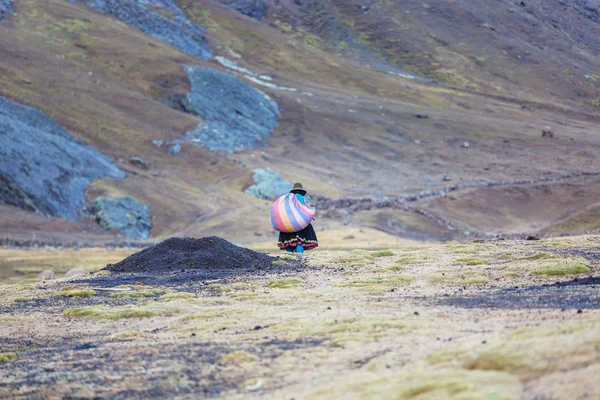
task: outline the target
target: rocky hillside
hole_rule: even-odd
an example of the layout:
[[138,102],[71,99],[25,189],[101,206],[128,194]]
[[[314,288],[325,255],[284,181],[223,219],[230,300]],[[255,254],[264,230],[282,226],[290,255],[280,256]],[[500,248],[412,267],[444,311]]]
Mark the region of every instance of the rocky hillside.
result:
[[0,134],[3,138],[0,147],[0,225],[8,238],[70,241],[159,238],[175,234],[194,236],[217,234],[238,242],[273,241],[268,214],[272,187],[282,188],[301,180],[323,210],[316,230],[374,227],[392,234],[420,239],[455,239],[501,234],[514,235],[576,233],[600,229],[597,214],[598,162],[598,64],[600,16],[595,2],[532,1],[430,2],[254,1],[171,0],[129,1],[0,0]]

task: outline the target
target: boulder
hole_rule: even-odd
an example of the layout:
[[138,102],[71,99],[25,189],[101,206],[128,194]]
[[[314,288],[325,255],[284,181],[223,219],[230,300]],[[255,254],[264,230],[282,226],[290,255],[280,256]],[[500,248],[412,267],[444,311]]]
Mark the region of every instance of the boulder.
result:
[[108,231],[117,231],[129,238],[138,239],[147,239],[152,225],[152,221],[147,206],[128,196],[123,196],[115,198],[98,197],[95,202],[91,210],[92,215],[100,226]]
[[92,181],[105,177],[120,179],[125,178],[125,173],[116,167],[110,159],[72,136],[39,110],[12,102],[0,95],[0,202],[37,212],[44,215],[74,220],[78,218],[85,205],[84,190]]
[[168,154],[170,155],[174,155],[178,154],[181,150],[181,145],[180,141],[176,141],[172,143],[171,143],[168,149]]
[[247,188],[244,193],[251,196],[264,199],[274,199],[289,192],[292,188],[292,184],[283,179],[274,171],[270,169],[255,169],[253,179],[255,184]]
[[247,16],[255,19],[260,20],[266,16],[267,9],[267,5],[265,0],[219,0],[220,3],[224,4],[237,11]]
[[69,279],[72,278],[83,275],[87,274],[87,272],[85,269],[81,268],[74,268],[70,270],[65,274],[65,278]]
[[184,68],[189,75],[192,91],[182,103],[186,111],[202,117],[205,121],[199,124],[193,131],[186,133],[187,137],[212,151],[222,151],[230,153],[237,151],[251,149],[260,141],[268,137],[278,125],[278,119],[280,115],[277,103],[268,96],[232,75],[211,68],[195,66]]
[[128,161],[130,164],[136,167],[143,169],[148,169],[148,166],[146,162],[140,157],[130,157]]
[[204,28],[190,21],[185,14],[173,0],[87,0],[87,5],[137,28],[149,35],[164,41],[191,55],[204,59],[209,59],[212,55],[212,51],[204,35]]
[[44,270],[38,274],[38,279],[42,281],[53,280],[57,279],[55,273],[51,270]]
[[12,12],[12,0],[0,0],[0,20],[4,19],[4,18],[8,17],[9,13]]

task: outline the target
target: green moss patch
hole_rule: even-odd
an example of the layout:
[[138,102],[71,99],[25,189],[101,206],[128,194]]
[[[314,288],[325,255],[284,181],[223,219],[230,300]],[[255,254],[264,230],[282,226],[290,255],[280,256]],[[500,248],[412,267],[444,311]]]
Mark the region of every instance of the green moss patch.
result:
[[295,287],[299,284],[300,280],[293,278],[287,278],[285,279],[273,280],[269,282],[267,286],[270,288],[291,288]]
[[454,285],[461,285],[482,284],[488,282],[488,278],[482,275],[480,271],[466,270],[468,271],[453,271],[447,270],[445,271],[439,271],[428,275],[427,279],[432,282],[437,282],[449,284]]
[[17,358],[16,354],[12,352],[6,352],[4,353],[0,353],[0,364],[4,363],[8,363],[16,360]]
[[539,260],[536,266],[531,270],[531,274],[535,275],[558,276],[564,275],[585,274],[590,272],[589,261],[582,257],[572,257],[574,258],[556,259],[545,259]]
[[179,310],[175,308],[156,305],[146,305],[144,306],[126,306],[118,307],[96,306],[88,306],[76,308],[70,308],[64,311],[63,315],[67,317],[92,317],[96,319],[107,319],[111,320],[129,318],[140,318],[171,314],[179,312]]
[[368,287],[380,285],[396,285],[409,283],[414,280],[414,276],[407,274],[399,274],[395,275],[391,275],[382,277],[352,279],[338,285],[338,286],[343,287]]
[[455,261],[459,262],[464,263],[469,266],[482,265],[488,265],[491,263],[488,261],[483,259],[473,258],[460,258]]
[[238,365],[255,361],[259,359],[256,355],[250,353],[242,350],[237,350],[239,351],[234,351],[229,353],[221,358],[218,362],[218,364],[223,365]]
[[162,289],[151,289],[149,290],[129,291],[119,292],[111,294],[111,297],[116,298],[141,298],[157,296],[166,292],[166,290]]
[[375,258],[385,257],[394,256],[395,254],[393,251],[389,250],[383,250],[379,251],[375,251],[371,253],[371,256]]
[[196,296],[192,293],[186,292],[177,292],[173,293],[167,293],[159,297],[162,300],[185,299],[193,298]]
[[64,289],[58,292],[57,296],[72,297],[90,297],[96,294],[97,293],[93,290],[88,288],[84,289]]

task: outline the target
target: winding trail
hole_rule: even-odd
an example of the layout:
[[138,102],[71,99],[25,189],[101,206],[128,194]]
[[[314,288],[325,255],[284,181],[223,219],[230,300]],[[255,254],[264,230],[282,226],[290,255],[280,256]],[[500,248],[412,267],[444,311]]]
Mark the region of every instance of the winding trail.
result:
[[555,182],[560,182],[582,177],[593,177],[600,176],[600,171],[583,171],[581,172],[571,172],[567,174],[555,176],[544,176],[532,179],[508,180],[501,180],[448,185],[442,188],[396,197],[345,197],[336,199],[320,196],[315,197],[314,205],[321,211],[343,210],[351,214],[355,212],[390,208],[414,213],[426,217],[438,225],[443,227],[449,231],[458,233],[464,236],[484,239],[501,237],[515,239],[523,238],[532,235],[520,233],[510,233],[492,234],[462,229],[448,219],[429,211],[411,204],[423,199],[430,198],[447,197],[449,193],[467,189],[488,187],[526,185]]

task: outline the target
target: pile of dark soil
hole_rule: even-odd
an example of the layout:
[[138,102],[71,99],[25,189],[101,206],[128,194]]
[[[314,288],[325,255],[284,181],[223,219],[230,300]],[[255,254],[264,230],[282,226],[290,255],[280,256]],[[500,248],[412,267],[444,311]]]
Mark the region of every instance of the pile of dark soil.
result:
[[107,266],[106,269],[114,273],[166,273],[187,270],[210,269],[241,269],[269,267],[276,258],[235,245],[221,238],[213,236],[199,239],[187,238],[171,238],[134,254],[118,263]]

